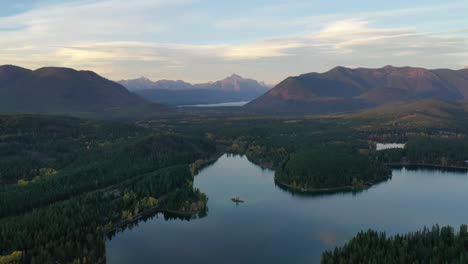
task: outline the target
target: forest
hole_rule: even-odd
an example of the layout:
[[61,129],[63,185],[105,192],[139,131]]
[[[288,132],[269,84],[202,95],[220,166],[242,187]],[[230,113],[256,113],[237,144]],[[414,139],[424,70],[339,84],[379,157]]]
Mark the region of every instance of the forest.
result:
[[103,121],[94,121],[68,117],[40,115],[0,115],[0,153],[3,157],[0,161],[0,185],[16,184],[19,180],[30,181],[41,176],[40,169],[51,168],[58,170],[73,162],[84,153],[89,153],[101,147],[149,134],[148,131],[135,126]]
[[[166,134],[129,125],[63,118],[22,115],[2,116],[1,154],[8,161],[0,165],[3,185],[0,189],[0,252],[4,259],[18,258],[27,263],[73,262],[88,263],[102,262],[104,255],[104,236],[117,227],[137,219],[149,211],[169,211],[184,214],[193,214],[206,209],[207,196],[192,187],[193,178],[189,164],[197,160],[208,159],[216,150],[214,143],[202,138],[192,138],[172,133]],[[11,166],[11,164],[25,164],[25,166]]]
[[355,190],[366,188],[373,184],[390,178],[391,174],[391,170],[383,163],[378,162],[367,155],[362,154],[343,143],[339,144],[331,144],[319,146],[290,154],[289,157],[275,173],[275,180],[280,184],[298,191],[307,192],[322,191],[328,189],[332,190],[338,188],[342,189]]
[[[360,190],[391,177],[388,165],[413,163],[446,166],[466,166],[468,143],[465,139],[466,131],[460,126],[453,131],[449,127],[383,128],[361,119],[328,117],[288,116],[253,116],[243,113],[198,113],[181,115],[176,117],[136,121],[137,125],[57,116],[35,115],[0,115],[0,228],[0,263],[24,262],[29,263],[97,263],[105,261],[105,237],[156,212],[175,212],[189,219],[208,210],[208,197],[192,187],[194,173],[206,162],[223,152],[245,155],[253,162],[263,167],[276,170],[275,180],[295,191],[313,191],[319,189],[345,188],[349,190]],[[345,248],[324,254],[324,263],[354,263],[343,259]],[[403,150],[375,151],[375,142],[407,142]],[[380,239],[382,234],[366,234]],[[405,242],[400,239],[393,244]],[[337,262],[333,262],[336,254]]]
[[468,168],[468,154],[466,150],[468,149],[468,141],[465,137],[459,138],[449,138],[431,137],[428,136],[424,137],[413,137],[409,138],[403,149],[392,149],[380,151],[378,152],[377,159],[388,164],[413,165],[426,166],[435,166],[447,168]]
[[371,230],[359,233],[342,247],[338,247],[331,251],[327,251],[323,253],[321,263],[326,264],[381,263],[385,264],[402,263],[454,263],[458,264],[467,263],[468,259],[468,226],[462,225],[457,233],[451,226],[440,227],[436,225],[431,228],[425,228],[419,231],[401,235],[387,236],[385,232],[379,232]]
[[324,189],[339,189],[356,190],[366,188],[374,183],[389,179],[391,170],[377,158],[365,133],[352,128],[349,123],[344,123],[334,120],[299,117],[255,117],[241,116],[221,119],[189,120],[185,124],[173,123],[165,123],[163,127],[169,127],[179,133],[205,135],[219,144],[225,146],[227,152],[245,155],[253,162],[265,168],[275,169],[275,180],[284,187],[299,191],[320,191]]

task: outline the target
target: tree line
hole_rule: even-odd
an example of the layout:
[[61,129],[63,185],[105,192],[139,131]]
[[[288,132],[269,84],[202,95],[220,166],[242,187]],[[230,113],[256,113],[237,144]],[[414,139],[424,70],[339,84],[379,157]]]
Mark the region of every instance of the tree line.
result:
[[323,253],[321,263],[328,264],[377,263],[382,264],[413,263],[417,264],[428,263],[451,263],[458,264],[467,263],[468,259],[468,226],[462,225],[457,233],[453,228],[449,226],[441,227],[436,225],[431,228],[425,228],[420,231],[401,235],[387,236],[385,232],[379,232],[371,230],[359,233],[352,239],[342,247],[337,247],[332,251],[327,251]]
[[[3,183],[0,189],[0,259],[7,261],[18,258],[25,263],[92,263],[103,262],[105,246],[104,235],[120,226],[153,210],[167,210],[190,214],[206,209],[207,196],[192,187],[193,178],[188,165],[196,160],[206,159],[216,152],[216,144],[205,138],[183,136],[175,133],[164,133],[122,124],[58,117],[20,115],[0,116],[1,125],[0,152],[8,157],[13,157],[26,166],[9,172],[20,176],[20,181],[10,181],[2,175]],[[0,163],[0,171],[4,172],[12,163]]]

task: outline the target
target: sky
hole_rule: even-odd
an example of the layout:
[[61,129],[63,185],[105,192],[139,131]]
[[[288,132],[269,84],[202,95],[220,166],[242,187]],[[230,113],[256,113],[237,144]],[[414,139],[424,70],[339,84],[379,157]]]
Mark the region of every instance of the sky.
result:
[[274,84],[287,77],[309,72],[324,72],[336,66],[379,68],[386,65],[460,69],[468,65],[468,1],[390,0],[330,0],[326,1],[310,0],[242,0],[231,1],[209,0],[136,0],[129,1],[115,0],[0,0],[0,64],[12,64],[32,69],[48,66],[68,67],[85,70],[93,70],[107,78],[115,80],[135,78],[144,76],[153,80],[164,79],[179,79],[191,82],[201,82],[221,79],[233,73]]

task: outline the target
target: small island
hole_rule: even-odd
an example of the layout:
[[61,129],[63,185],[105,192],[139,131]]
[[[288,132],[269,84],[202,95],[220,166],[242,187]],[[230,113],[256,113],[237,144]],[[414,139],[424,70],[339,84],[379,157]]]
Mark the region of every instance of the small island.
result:
[[282,187],[293,191],[305,193],[316,193],[346,191],[356,191],[365,189],[376,183],[384,181],[391,177],[391,170],[386,165],[375,160],[370,156],[362,154],[352,148],[339,146],[333,146],[329,146],[312,148],[291,154],[289,157],[277,171],[275,175],[275,182]]

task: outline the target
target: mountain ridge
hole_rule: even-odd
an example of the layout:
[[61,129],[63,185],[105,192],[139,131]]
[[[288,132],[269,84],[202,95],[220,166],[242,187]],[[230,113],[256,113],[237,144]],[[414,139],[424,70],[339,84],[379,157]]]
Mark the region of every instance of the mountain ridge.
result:
[[[125,86],[128,90],[132,91],[144,89],[171,89],[172,87],[168,87],[167,84],[177,83],[183,85],[192,86],[186,89],[205,89],[216,88],[212,86],[218,83],[236,82],[243,81],[253,81],[264,87],[270,87],[263,82],[262,82],[249,78],[244,78],[238,74],[234,73],[220,80],[198,83],[184,82],[186,81],[181,80],[159,79],[161,80],[153,81],[146,77],[142,76],[138,78],[130,79],[126,79],[115,81]],[[174,87],[176,89],[180,89],[180,87]],[[142,86],[144,83],[146,86]]]
[[13,112],[42,112],[46,113],[75,112],[99,112],[130,107],[145,105],[149,105],[150,103],[138,96],[129,92],[126,88],[91,71],[79,71],[74,69],[61,67],[44,67],[34,70],[30,70],[15,66],[9,65],[2,65],[0,68],[0,111]]
[[154,82],[144,77],[131,80],[123,80],[118,82],[125,86],[131,91],[153,102],[174,105],[207,104],[241,101],[249,101],[254,99],[269,90],[271,88],[266,85],[253,79],[244,78],[237,74],[233,74],[223,79],[212,82],[193,84],[178,80],[159,80]]
[[298,111],[324,113],[331,112],[350,111],[375,107],[380,105],[401,102],[412,102],[420,100],[431,99],[454,101],[468,101],[468,70],[464,69],[459,70],[441,69],[429,70],[417,67],[397,67],[388,65],[381,68],[357,68],[353,69],[339,66],[322,73],[309,73],[288,77],[265,94],[249,103],[247,107],[262,111]]

